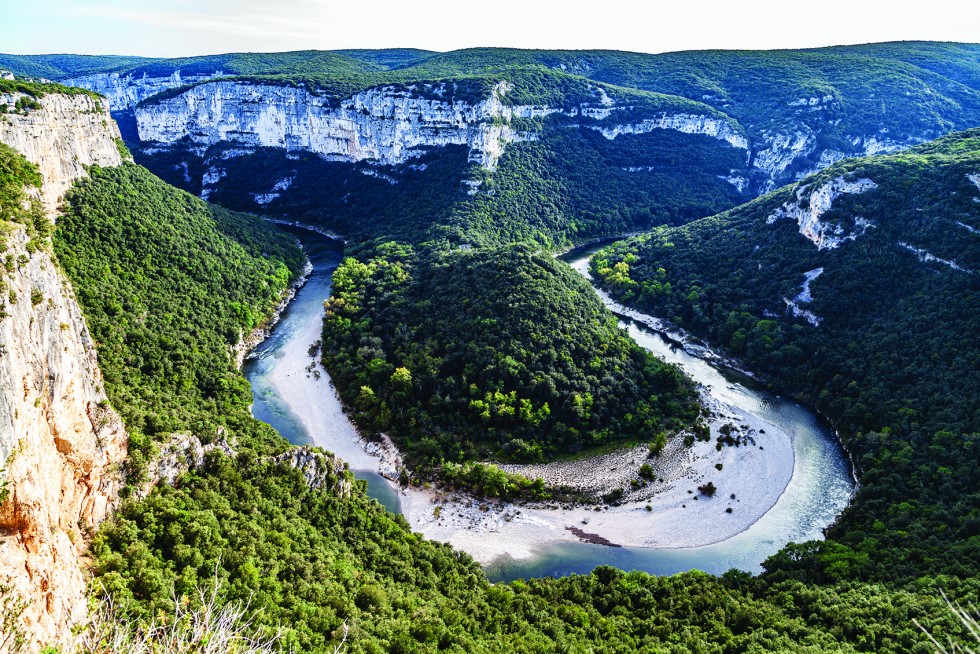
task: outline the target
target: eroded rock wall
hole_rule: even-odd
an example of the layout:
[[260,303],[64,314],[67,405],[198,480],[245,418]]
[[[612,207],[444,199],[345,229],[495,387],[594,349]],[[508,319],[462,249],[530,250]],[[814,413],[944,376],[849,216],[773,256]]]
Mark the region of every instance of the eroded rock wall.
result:
[[[116,504],[122,478],[119,470],[126,453],[126,435],[120,418],[107,404],[93,343],[73,291],[48,250],[29,252],[24,228],[10,225],[5,256],[13,262],[12,270],[1,272],[0,317],[0,462],[5,498],[0,508],[0,582],[28,604],[19,621],[30,652],[49,644],[63,644],[72,625],[85,616],[87,597],[83,560],[90,535]],[[118,165],[122,160],[113,138],[119,136],[104,101],[87,96],[48,95],[40,100],[41,108],[29,111],[27,115],[9,114],[0,123],[0,141],[15,148],[40,167],[44,181],[41,196],[52,218],[59,199],[89,164]]]

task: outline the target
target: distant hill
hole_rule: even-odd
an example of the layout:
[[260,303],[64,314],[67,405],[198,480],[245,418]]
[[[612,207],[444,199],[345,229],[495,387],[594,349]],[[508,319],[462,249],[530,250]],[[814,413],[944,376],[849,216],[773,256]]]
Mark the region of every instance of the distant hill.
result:
[[[393,207],[402,193],[396,183],[412,184],[423,198],[437,181],[414,167],[420,157],[441,170],[453,169],[456,196],[417,230],[449,230],[447,238],[467,243],[459,224],[520,222],[515,231],[534,234],[538,243],[569,242],[687,221],[716,213],[848,157],[895,152],[958,130],[980,126],[980,44],[902,42],[804,50],[676,52],[656,55],[611,51],[565,51],[482,48],[439,53],[408,49],[242,53],[175,59],[61,56],[0,56],[0,65],[23,74],[41,74],[97,91],[109,97],[122,130],[140,162],[173,184],[248,209],[321,224],[353,234],[398,235],[403,218],[386,210],[367,219],[359,187],[385,207]],[[344,206],[302,208],[318,188],[324,198],[348,198]],[[301,184],[305,174],[328,184],[314,189]],[[451,146],[466,144],[470,151],[462,164]],[[294,188],[272,190],[277,182],[295,176]],[[269,169],[290,173],[271,179]]]

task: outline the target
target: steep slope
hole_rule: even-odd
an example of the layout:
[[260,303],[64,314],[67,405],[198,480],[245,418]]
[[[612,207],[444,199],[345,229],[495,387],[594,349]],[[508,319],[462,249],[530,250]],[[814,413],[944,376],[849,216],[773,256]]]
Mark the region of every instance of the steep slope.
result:
[[142,482],[157,446],[177,434],[190,434],[205,444],[225,441],[235,447],[238,439],[247,437],[256,444],[280,439],[250,416],[251,394],[231,353],[241,340],[266,322],[303,267],[303,254],[293,239],[254,215],[234,214],[168,186],[137,165],[127,164],[112,169],[96,168],[68,194],[54,240],[58,259],[74,285],[96,342],[110,400],[124,419],[130,434],[129,481]]
[[980,47],[974,44],[925,43],[914,42],[782,51],[694,51],[649,55],[609,51],[529,51],[498,49],[470,49],[435,55],[418,66],[428,74],[464,69],[472,72],[532,64],[574,73],[601,82],[690,98],[707,103],[739,121],[747,129],[761,190],[767,190],[848,156],[894,151],[977,123]]
[[[108,115],[108,103],[87,94],[46,93],[47,88],[21,85],[18,91],[0,94],[0,107],[7,109],[0,126],[0,156],[4,203],[2,221],[5,266],[0,276],[3,293],[0,327],[0,476],[0,585],[27,605],[17,619],[29,649],[65,639],[68,627],[85,616],[87,596],[81,561],[92,532],[116,503],[120,484],[119,467],[126,453],[126,435],[119,417],[108,405],[91,337],[71,288],[51,254],[48,238],[60,195],[93,164],[112,166],[121,164],[117,130]],[[36,202],[25,221],[11,222],[10,210],[32,200]],[[25,185],[36,187],[25,197],[16,192]]]
[[336,272],[324,327],[324,358],[343,399],[358,409],[355,416],[367,432],[388,432],[415,463],[437,470],[441,464],[500,457],[534,461],[620,439],[653,440],[659,432],[691,428],[700,414],[695,390],[680,370],[648,354],[618,330],[615,320],[590,292],[584,280],[553,259],[525,245],[418,257],[411,248],[383,245],[364,264],[348,258]]
[[[286,53],[274,55],[228,55],[134,63],[101,75],[70,78],[70,83],[97,90],[112,98],[114,111],[131,111],[139,101],[160,91],[222,75],[244,76],[250,84],[282,84],[301,87],[337,102],[371,88],[450,80],[460,83],[476,78],[504,79],[520,87],[519,75],[536,77],[535,92],[540,104],[541,93],[551,86],[551,105],[568,105],[554,99],[552,72],[562,72],[611,85],[681,97],[711,106],[743,126],[750,154],[749,169],[724,176],[746,177],[742,184],[764,192],[846,157],[895,151],[955,130],[975,126],[980,109],[978,47],[970,44],[922,43],[886,43],[793,51],[702,51],[651,55],[610,51],[551,51],[481,48],[438,54],[396,50]],[[644,128],[642,122],[615,119],[630,106],[618,103],[601,111],[623,125],[620,132]],[[149,131],[138,138],[152,141],[155,135]]]
[[[598,652],[711,651],[911,651],[925,638],[909,621],[909,615],[944,633],[957,633],[937,599],[875,585],[820,588],[787,581],[772,588],[738,573],[719,579],[697,572],[661,578],[602,567],[590,575],[493,585],[467,556],[412,534],[406,522],[365,497],[363,486],[352,482],[337,460],[316,451],[292,448],[266,425],[249,416],[245,379],[232,366],[228,345],[242,328],[244,316],[226,310],[235,290],[242,290],[256,312],[266,298],[218,248],[262,272],[277,256],[268,249],[277,244],[290,252],[289,241],[255,218],[222,213],[129,165],[98,171],[71,193],[56,239],[57,250],[79,293],[95,339],[113,367],[107,366],[106,389],[130,421],[161,414],[178,428],[217,445],[141,499],[129,499],[97,535],[94,548],[98,582],[111,593],[124,615],[138,622],[173,613],[175,597],[192,595],[217,573],[222,582],[221,601],[250,601],[257,629],[283,632],[285,644],[300,652],[332,652],[346,634],[347,652],[451,651],[471,652],[588,650]],[[518,247],[513,256],[522,271],[545,270],[556,263]],[[173,315],[151,320],[149,312],[167,298]],[[483,250],[472,255],[484,267],[497,263]],[[950,588],[954,597],[967,597],[972,587]],[[224,355],[217,381],[209,368]],[[167,286],[178,278],[179,294]],[[455,276],[447,266],[443,279]]]
[[[858,462],[862,485],[853,506],[831,533],[845,550],[827,549],[820,560],[825,567],[838,557],[836,574],[873,574],[879,578],[955,570],[960,574],[976,574],[975,559],[965,554],[975,547],[977,469],[972,463],[980,426],[980,352],[975,341],[980,293],[980,131],[971,129],[895,155],[846,161],[725,214],[622,242],[595,255],[592,269],[618,297],[701,335],[798,394],[833,418]],[[893,564],[902,551],[903,565]]]

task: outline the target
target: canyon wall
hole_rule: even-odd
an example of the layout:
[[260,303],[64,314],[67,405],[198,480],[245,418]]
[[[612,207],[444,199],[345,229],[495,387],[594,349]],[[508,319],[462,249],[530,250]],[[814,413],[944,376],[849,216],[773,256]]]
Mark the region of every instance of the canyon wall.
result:
[[[107,405],[93,343],[73,291],[48,248],[31,252],[24,228],[8,223],[5,258],[11,264],[1,273],[0,318],[0,480],[0,587],[27,604],[19,623],[29,651],[36,651],[46,644],[63,644],[71,626],[86,616],[87,592],[83,561],[88,540],[115,505],[122,480],[120,469],[126,453],[126,436],[120,417]],[[104,100],[85,95],[70,96],[51,94],[40,98],[40,108],[21,113],[7,113],[0,123],[0,141],[20,151],[42,171],[41,198],[50,218],[55,219],[59,199],[89,165],[117,166],[122,160],[116,141],[119,135]],[[17,95],[0,95],[0,102],[12,107]]]

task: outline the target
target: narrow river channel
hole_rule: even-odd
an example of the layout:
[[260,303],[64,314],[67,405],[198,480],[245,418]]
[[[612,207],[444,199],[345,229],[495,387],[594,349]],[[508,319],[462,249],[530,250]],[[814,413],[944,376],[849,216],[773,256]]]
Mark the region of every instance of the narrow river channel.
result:
[[[496,582],[523,577],[550,576],[587,572],[602,564],[660,574],[671,574],[696,568],[717,575],[733,567],[758,573],[764,560],[788,543],[822,538],[822,530],[838,516],[850,499],[855,484],[848,459],[828,425],[813,413],[798,404],[760,389],[748,379],[687,353],[673,341],[622,314],[623,307],[610,306],[637,343],[669,361],[679,364],[694,380],[706,386],[712,396],[782,429],[791,437],[795,458],[791,480],[774,506],[746,530],[726,540],[707,546],[686,548],[614,548],[575,542],[550,544],[537,551],[532,559],[500,559],[487,565],[488,576]],[[275,427],[294,444],[315,444],[346,459],[357,476],[368,481],[368,493],[392,511],[400,511],[398,491],[376,473],[378,463],[362,449],[355,430],[344,413],[324,370],[311,365],[310,349],[320,337],[324,300],[329,296],[331,277],[343,255],[343,243],[315,233],[297,230],[297,234],[306,249],[314,268],[305,286],[298,293],[269,338],[258,347],[243,369],[253,388],[253,415]],[[590,250],[581,250],[564,258],[570,265],[584,274]]]

